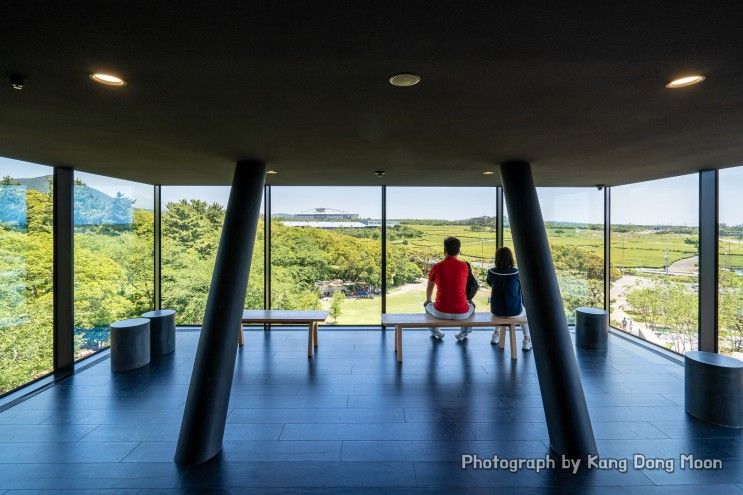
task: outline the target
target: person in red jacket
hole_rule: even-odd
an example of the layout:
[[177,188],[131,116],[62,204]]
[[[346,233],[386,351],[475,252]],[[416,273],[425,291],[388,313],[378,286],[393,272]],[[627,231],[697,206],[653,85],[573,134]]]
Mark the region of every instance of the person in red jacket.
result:
[[[469,318],[475,312],[475,306],[467,300],[466,291],[469,269],[467,263],[458,259],[461,247],[461,241],[454,237],[447,237],[444,241],[444,250],[446,257],[432,267],[429,273],[429,279],[424,307],[426,312],[439,319],[461,320]],[[446,335],[440,330],[432,327],[430,331],[433,337],[440,340]],[[435,303],[431,301],[434,288],[436,288],[436,296]],[[466,330],[462,328],[462,333],[466,336]]]

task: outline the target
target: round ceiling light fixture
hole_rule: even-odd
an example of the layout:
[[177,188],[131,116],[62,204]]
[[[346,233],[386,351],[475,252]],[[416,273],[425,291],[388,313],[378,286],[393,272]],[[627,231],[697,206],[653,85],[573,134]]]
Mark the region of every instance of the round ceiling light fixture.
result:
[[278,173],[277,171],[273,170],[268,170],[267,169],[266,174],[270,174],[273,175]]
[[412,73],[402,72],[404,73],[400,73],[392,74],[389,78],[389,83],[394,86],[401,87],[410,87],[415,85],[419,83],[421,79],[420,75]]
[[11,87],[16,90],[22,90],[25,85],[25,76],[21,74],[16,73],[9,76]]
[[109,86],[116,87],[122,87],[127,85],[126,81],[119,77],[111,74],[103,73],[93,73],[89,75],[90,79],[98,83]]
[[482,174],[485,175],[494,175],[495,172],[494,171],[486,170],[488,171],[483,171]]
[[382,177],[386,175],[386,171],[382,170],[373,171],[375,172],[373,173],[378,177]]
[[692,86],[698,84],[702,82],[706,79],[704,75],[698,74],[690,74],[670,81],[666,84],[666,88],[674,89]]

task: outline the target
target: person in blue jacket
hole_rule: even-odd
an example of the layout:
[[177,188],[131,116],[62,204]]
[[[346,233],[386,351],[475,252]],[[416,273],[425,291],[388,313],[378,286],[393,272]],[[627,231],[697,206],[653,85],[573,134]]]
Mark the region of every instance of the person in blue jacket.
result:
[[[491,313],[497,316],[506,317],[524,316],[526,312],[523,301],[518,270],[515,266],[514,258],[510,249],[506,247],[496,249],[495,267],[488,270],[486,282],[492,289],[490,300]],[[530,350],[532,346],[528,324],[524,322],[522,329],[524,335],[522,348],[526,351]],[[490,343],[497,344],[499,340],[498,328],[495,329]],[[500,328],[503,333],[506,329]]]

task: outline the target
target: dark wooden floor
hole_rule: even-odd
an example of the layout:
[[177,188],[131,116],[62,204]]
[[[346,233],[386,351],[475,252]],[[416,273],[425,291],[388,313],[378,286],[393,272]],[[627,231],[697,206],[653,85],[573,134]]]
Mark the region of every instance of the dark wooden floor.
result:
[[451,330],[442,344],[432,341],[424,331],[405,333],[405,362],[399,367],[393,357],[392,330],[320,330],[320,347],[314,360],[307,361],[305,331],[276,330],[248,330],[245,347],[239,352],[222,455],[205,466],[181,470],[172,463],[198,332],[179,330],[176,353],[134,372],[111,374],[107,360],[0,414],[0,495],[15,493],[253,493],[299,491],[306,493],[495,493],[491,487],[500,487],[497,493],[706,494],[743,493],[743,437],[739,431],[710,426],[687,417],[683,408],[683,367],[617,337],[611,337],[609,354],[581,353],[577,355],[601,456],[630,459],[633,454],[678,459],[680,452],[725,459],[723,471],[680,471],[670,474],[661,470],[593,471],[573,476],[559,470],[539,473],[460,469],[460,454],[476,453],[482,457],[540,457],[546,454],[548,438],[532,354],[520,352],[518,362],[489,344],[489,332],[475,331],[467,344],[456,343]]

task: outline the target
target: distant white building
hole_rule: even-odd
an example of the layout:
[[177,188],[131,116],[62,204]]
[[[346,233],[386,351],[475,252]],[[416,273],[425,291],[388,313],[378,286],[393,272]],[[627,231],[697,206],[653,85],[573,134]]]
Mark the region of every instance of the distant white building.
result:
[[314,208],[300,212],[294,216],[303,220],[327,221],[338,220],[355,220],[359,218],[359,214],[331,208]]
[[320,221],[282,221],[283,225],[290,227],[307,227],[325,229],[359,228],[366,228],[370,226],[361,222],[342,222]]
[[[372,228],[380,228],[382,224],[382,220],[368,219],[360,219],[359,214],[331,208],[312,208],[299,213],[285,216],[281,215],[281,221],[285,226],[292,227],[304,227],[326,229]],[[386,225],[393,227],[398,225],[399,221],[388,221]]]

